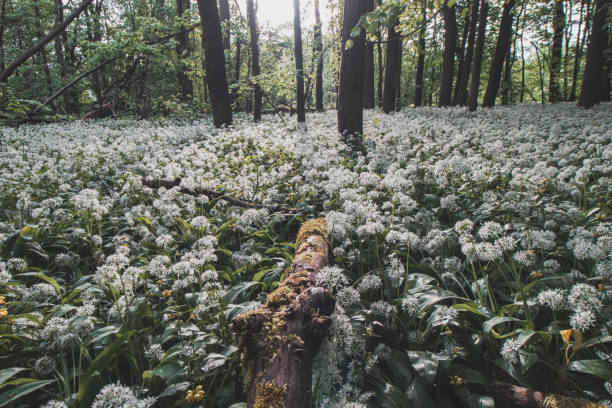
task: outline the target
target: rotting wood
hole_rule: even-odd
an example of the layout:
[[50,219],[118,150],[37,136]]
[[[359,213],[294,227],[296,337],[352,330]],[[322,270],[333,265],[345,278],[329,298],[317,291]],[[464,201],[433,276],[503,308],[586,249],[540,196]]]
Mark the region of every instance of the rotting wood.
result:
[[501,408],[599,408],[605,408],[605,406],[587,400],[554,394],[547,394],[531,389],[500,382],[495,382],[484,388],[474,384],[468,386],[480,392],[493,396],[496,407]]
[[261,309],[237,316],[232,323],[232,327],[238,338],[241,352],[241,361],[248,408],[312,408],[312,367],[313,359],[331,323],[330,317],[335,307],[335,299],[325,288],[316,286],[316,274],[329,263],[330,244],[325,219],[321,218],[305,222],[300,229],[296,242],[296,257],[286,272],[284,280],[276,290],[268,295],[266,304]]
[[196,196],[203,195],[225,201],[232,205],[244,208],[252,208],[267,209],[273,212],[300,213],[300,209],[291,208],[280,205],[270,205],[258,203],[248,200],[236,198],[219,191],[200,187],[192,189],[181,186],[181,179],[171,180],[146,177],[141,177],[142,184],[151,188],[158,188],[162,187],[169,189],[179,187],[181,193]]

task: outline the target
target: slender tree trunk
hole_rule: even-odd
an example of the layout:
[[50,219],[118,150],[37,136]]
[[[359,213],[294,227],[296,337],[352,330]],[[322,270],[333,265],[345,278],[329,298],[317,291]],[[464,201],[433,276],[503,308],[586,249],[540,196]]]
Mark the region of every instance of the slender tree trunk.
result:
[[248,20],[250,35],[250,41],[252,64],[251,68],[252,70],[252,76],[255,77],[254,90],[254,108],[253,106],[254,121],[258,123],[261,119],[262,101],[263,94],[259,82],[260,69],[259,56],[259,49],[258,38],[259,36],[257,24],[256,9],[255,10],[254,0],[247,0],[247,8]]
[[[245,112],[249,114],[253,112],[253,92],[251,91],[247,91],[245,96]],[[251,78],[252,76],[252,58],[249,49],[247,49],[247,78]]]
[[219,13],[223,35],[223,49],[228,51],[230,50],[231,40],[230,17],[230,12],[228,0],[219,0]]
[[479,15],[478,30],[478,34],[476,42],[474,57],[474,61],[472,69],[469,95],[467,103],[470,111],[475,111],[477,107],[477,103],[479,94],[481,72],[483,59],[488,11],[488,5],[487,0],[481,0]]
[[317,111],[323,111],[324,106],[323,105],[323,49],[322,26],[320,14],[320,7],[319,0],[314,0],[315,16],[315,23],[314,38],[316,58],[315,79],[315,107]]
[[600,102],[611,102],[611,88],[610,79],[611,81],[612,57],[606,53],[612,50],[612,38],[610,38],[610,29],[607,27],[605,36],[609,39],[608,50],[607,52],[604,52],[604,62],[602,68],[602,84],[600,90]]
[[397,85],[397,91],[395,107],[396,112],[400,112],[402,105],[402,88],[401,83],[403,63],[403,43],[401,35],[399,41],[398,63],[396,83]]
[[301,25],[300,0],[293,0],[294,10],[294,49],[295,53],[296,75],[297,92],[296,93],[297,98],[296,102],[297,110],[297,119],[298,123],[302,123],[306,122],[305,113],[304,75],[303,61],[302,42]]
[[483,107],[494,107],[500,84],[502,70],[504,60],[511,42],[513,14],[513,10],[515,2],[514,0],[506,0],[503,7],[502,18],[493,60],[489,72],[489,79],[483,102]]
[[502,105],[509,105],[511,82],[512,55],[511,49],[508,49],[507,55],[505,59],[503,76],[501,85],[502,89],[501,95],[502,99]]
[[0,72],[5,71],[5,61],[4,38],[5,25],[6,9],[6,5],[8,0],[2,0],[2,4],[0,12],[1,13],[0,18]]
[[569,80],[568,75],[569,71],[570,47],[570,41],[572,37],[573,33],[573,1],[569,0],[567,8],[567,23],[564,22],[566,27],[564,35],[564,42],[565,48],[563,60],[563,89],[562,98],[564,101],[568,101],[568,94]]
[[[47,54],[43,46],[41,50],[41,56],[43,64],[48,91],[49,93],[53,92],[53,89]],[[34,4],[35,22],[37,33],[36,35],[40,38],[43,36],[42,31],[41,22],[40,24],[41,18],[39,6],[39,0],[35,0]]]
[[367,11],[367,0],[345,0],[342,33],[342,49],[338,112],[338,128],[346,143],[355,151],[362,150],[363,118],[363,67],[365,34],[362,29],[360,34],[352,39],[353,45],[347,48],[347,42],[351,38],[350,34],[363,14]]
[[576,99],[577,84],[580,68],[580,62],[583,54],[584,38],[586,38],[587,30],[582,31],[582,28],[584,20],[584,10],[586,4],[587,12],[586,20],[590,18],[590,0],[581,0],[580,14],[579,19],[578,31],[576,39],[576,43],[574,53],[574,62],[572,74],[572,82],[568,99],[573,103]]
[[[524,103],[524,97],[526,82],[526,69],[525,58],[524,45],[523,38],[521,35],[521,59],[522,63],[521,68],[521,81],[520,102],[521,104]],[[524,34],[524,29],[523,32]]]
[[241,73],[241,49],[242,42],[237,37],[236,42],[236,53],[235,57],[234,76],[234,82],[237,83],[240,81]]
[[440,89],[439,106],[443,107],[451,105],[453,77],[454,77],[454,61],[456,52],[457,36],[457,30],[455,6],[448,7],[446,0],[442,7],[441,12],[444,18],[445,38]]
[[[374,67],[374,45],[370,42],[365,43],[364,60],[364,78],[363,105],[364,109],[373,109],[375,106],[375,87],[374,80],[375,82]],[[374,10],[374,0],[366,0],[367,8],[367,12],[370,12]]]
[[[379,23],[377,34],[378,32],[377,39],[379,40],[377,43],[377,106],[382,108],[383,102],[383,66],[383,55],[382,44],[380,40],[382,36],[381,26]],[[381,6],[383,0],[378,0],[377,5]]]
[[581,92],[579,98],[578,105],[588,109],[598,103],[601,99],[600,87],[602,86],[602,77],[604,61],[604,52],[608,44],[608,39],[605,27],[608,9],[612,0],[596,0],[592,27],[589,42]]
[[216,0],[197,0],[198,8],[201,20],[202,28],[202,46],[204,51],[206,82],[208,86],[213,117],[213,122],[216,127],[231,125],[233,120],[231,106],[231,100],[228,91],[224,49],[221,29],[221,25]]
[[418,48],[417,67],[415,81],[415,89],[414,106],[418,107],[422,105],[423,101],[424,76],[425,70],[425,49],[426,43],[425,36],[427,29],[427,12],[425,0],[421,0],[421,6],[422,20],[423,28],[419,31],[418,44]]
[[561,90],[559,81],[561,68],[563,44],[563,35],[565,28],[565,14],[563,8],[563,0],[556,0],[554,6],[553,31],[553,35],[551,51],[549,81],[549,102],[553,103],[560,102],[562,98]]
[[[468,61],[466,46],[467,45],[472,26],[472,20],[473,16],[471,15],[466,16],[463,28],[462,39],[457,51],[457,57],[459,61],[458,65],[456,82],[452,105],[459,105],[459,90],[463,80],[462,78],[466,71],[465,65]],[[468,6],[473,6],[469,9],[473,11],[475,8],[477,14],[477,0],[471,0],[471,4],[468,0]],[[471,64],[471,57],[470,55],[469,63]],[[476,7],[472,5],[476,2]]]
[[[176,51],[179,60],[177,70],[177,77],[181,90],[181,96],[184,101],[187,101],[191,99],[193,95],[193,83],[187,74],[187,67],[183,60],[189,57],[191,50],[189,39],[189,32],[184,32],[177,35],[177,46]],[[176,0],[177,14],[179,18],[182,18],[185,12],[189,10],[191,6],[191,0]]]
[[388,29],[385,70],[384,88],[383,99],[383,112],[388,113],[395,111],[399,77],[398,73],[400,64],[400,57],[401,41],[399,35],[396,31],[394,25],[397,22],[393,22],[391,26]]
[[460,69],[455,95],[455,104],[463,106],[467,103],[468,94],[467,90],[473,56],[478,20],[478,16],[479,0],[472,0],[470,19],[470,26],[467,43],[467,47],[463,65]]
[[60,24],[56,25],[45,37],[41,39],[35,44],[20,55],[3,70],[0,74],[0,81],[4,81],[21,65],[28,60],[46,45],[64,31],[68,25],[78,17],[85,8],[91,4],[93,0],[84,0],[77,9],[74,10],[67,19]]

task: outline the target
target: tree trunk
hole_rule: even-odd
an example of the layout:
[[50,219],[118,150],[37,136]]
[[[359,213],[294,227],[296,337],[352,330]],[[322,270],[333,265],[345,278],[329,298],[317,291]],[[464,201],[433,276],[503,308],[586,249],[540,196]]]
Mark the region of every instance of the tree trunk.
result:
[[396,22],[393,22],[391,26],[388,28],[387,45],[386,49],[384,89],[383,98],[383,112],[388,113],[395,111],[399,76],[398,72],[400,64],[400,54],[401,42],[399,34],[395,30],[395,26]]
[[512,53],[509,47],[505,60],[504,65],[504,70],[501,87],[502,87],[502,105],[508,105],[510,98],[511,79],[512,59]]
[[257,24],[256,9],[255,10],[254,0],[247,0],[247,6],[248,22],[250,34],[251,62],[252,77],[255,77],[254,90],[254,102],[253,111],[254,121],[258,123],[261,119],[262,101],[263,94],[261,90],[261,86],[258,84],[260,72],[259,53],[258,36],[259,36]]
[[478,34],[476,42],[474,57],[474,61],[472,69],[469,95],[467,103],[470,111],[476,111],[480,85],[481,70],[482,66],[485,40],[488,11],[488,5],[487,0],[481,0],[479,15],[478,30]]
[[230,50],[231,40],[230,17],[230,12],[228,0],[219,0],[219,13],[223,35],[223,49],[228,51]]
[[452,88],[454,72],[454,60],[456,52],[457,34],[456,13],[454,4],[452,7],[448,7],[446,0],[441,10],[444,20],[445,33],[444,40],[445,38],[443,57],[442,70],[440,86],[439,106],[450,106],[452,101]]
[[70,15],[69,17],[60,24],[56,25],[47,35],[27,50],[17,57],[17,59],[10,63],[0,74],[0,81],[4,81],[21,65],[28,60],[39,51],[47,44],[65,30],[68,25],[78,17],[83,10],[91,4],[93,0],[84,0]]
[[206,82],[208,86],[213,117],[213,122],[216,127],[231,125],[233,121],[231,107],[231,102],[228,90],[224,51],[220,20],[216,0],[198,0],[197,2],[202,26],[202,46],[204,51],[205,61],[205,68]]
[[[362,146],[363,122],[363,68],[365,35],[363,29],[357,37],[351,38],[351,32],[367,9],[367,0],[345,0],[344,7],[344,15],[342,31],[342,52],[340,74],[340,82],[338,104],[338,128],[346,143],[351,146],[354,151],[361,150]],[[352,46],[347,46],[348,39],[352,39]]]
[[499,89],[503,64],[508,48],[510,47],[512,31],[513,11],[515,0],[506,0],[503,7],[502,18],[498,35],[497,42],[493,59],[489,72],[489,78],[483,101],[483,107],[494,107],[495,101]]
[[576,43],[574,53],[574,62],[572,74],[572,82],[569,95],[568,100],[572,102],[576,101],[577,82],[580,69],[580,62],[583,54],[584,40],[587,34],[588,28],[585,27],[585,31],[582,31],[583,21],[585,21],[584,14],[584,9],[586,4],[587,14],[586,18],[588,27],[588,20],[590,16],[591,3],[590,0],[581,0],[580,14],[579,19],[578,31],[576,39]]
[[[472,25],[472,18],[471,14],[466,16],[463,27],[462,39],[460,45],[457,50],[458,65],[457,72],[457,76],[455,88],[452,103],[455,106],[459,104],[459,88],[462,81],[462,77],[465,73],[465,63],[467,62],[466,47],[470,33]],[[468,7],[472,4],[471,10],[474,10],[473,3],[477,3],[477,0],[469,0],[468,3]],[[477,12],[477,5],[476,7],[476,14]],[[471,58],[470,61],[471,64]]]
[[296,95],[297,119],[298,123],[302,123],[306,122],[305,113],[304,75],[301,26],[300,0],[293,0],[294,10],[294,46],[296,70],[296,80],[297,90]]
[[[602,67],[602,85],[600,89],[600,102],[611,102],[611,86],[610,82],[611,78],[612,58],[607,52],[604,55],[604,63]],[[608,48],[608,53],[612,48],[612,38],[610,38],[610,31],[608,28],[606,31],[606,37],[610,39],[610,42]]]
[[330,316],[335,307],[335,301],[329,292],[324,288],[316,286],[316,276],[320,269],[328,265],[330,250],[327,229],[324,219],[315,219],[302,224],[296,242],[296,255],[281,285],[273,292],[268,295],[266,305],[261,309],[237,316],[232,323],[232,329],[240,338],[241,358],[248,408],[273,407],[312,408],[312,367],[313,359],[331,323]]
[[421,106],[423,102],[423,96],[425,64],[425,53],[426,41],[425,36],[427,29],[427,12],[425,0],[421,0],[422,23],[423,27],[419,32],[418,45],[418,54],[416,75],[415,82],[415,89],[414,106],[417,107]]
[[561,68],[561,64],[563,45],[563,35],[565,28],[565,14],[563,8],[563,0],[556,0],[554,6],[553,33],[550,62],[549,83],[549,102],[553,103],[560,102],[562,98],[561,90],[559,81]]
[[598,103],[601,99],[600,87],[602,86],[602,77],[604,61],[604,53],[607,47],[608,43],[607,33],[605,27],[608,10],[611,0],[596,0],[592,27],[589,42],[581,92],[579,98],[578,105],[588,109]]
[[566,29],[564,31],[564,47],[565,47],[563,59],[563,84],[562,101],[568,101],[568,94],[569,80],[568,75],[569,71],[570,49],[570,41],[572,37],[573,33],[573,0],[568,0],[567,11],[568,9],[567,15],[566,22],[564,21]]
[[[52,92],[53,90],[51,77],[47,55],[46,50],[45,52],[44,46],[41,50],[41,54],[45,76],[47,84],[48,92]],[[40,24],[41,18],[39,6],[39,0],[35,0],[34,5],[34,11],[36,19],[36,26],[37,34],[36,34],[39,38],[43,36],[42,32],[41,23]]]
[[323,111],[323,49],[322,26],[320,14],[320,7],[319,0],[315,0],[314,3],[315,20],[314,37],[314,49],[316,56],[315,81],[315,107],[317,111]]
[[[364,79],[363,102],[364,109],[373,109],[375,106],[375,90],[374,57],[374,45],[370,42],[365,43],[364,60]],[[366,0],[367,6],[367,12],[370,12],[374,10],[374,0]]]
[[403,42],[401,36],[399,38],[398,65],[396,74],[397,78],[395,83],[397,84],[396,92],[395,109],[397,113],[401,110],[402,102],[402,90],[401,83],[403,63]]
[[462,106],[466,104],[468,96],[467,90],[470,73],[474,50],[474,45],[478,21],[478,16],[479,0],[473,0],[472,4],[469,23],[470,25],[467,43],[467,47],[464,59],[463,64],[460,68],[455,95],[455,99],[454,104]]
[[[181,90],[181,96],[184,101],[187,101],[191,99],[193,95],[193,83],[187,74],[187,69],[186,64],[182,61],[190,55],[191,51],[188,32],[184,32],[177,35],[177,46],[176,50],[179,61],[177,69],[177,77]],[[176,0],[177,14],[180,19],[181,19],[186,11],[190,9],[191,5],[191,0]]]
[[5,70],[5,59],[4,40],[5,22],[6,12],[6,8],[7,0],[2,0],[2,4],[0,12],[1,12],[0,19],[0,72]]

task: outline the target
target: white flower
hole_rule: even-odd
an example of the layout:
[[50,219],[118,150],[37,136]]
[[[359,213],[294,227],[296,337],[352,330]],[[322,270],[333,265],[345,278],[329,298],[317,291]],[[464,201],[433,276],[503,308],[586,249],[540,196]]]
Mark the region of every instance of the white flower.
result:
[[561,310],[566,308],[567,304],[565,299],[566,291],[561,289],[551,289],[540,292],[537,297],[537,300],[540,305],[548,307],[554,311]]
[[319,271],[316,277],[316,285],[322,286],[335,292],[337,292],[344,287],[349,283],[347,279],[344,275],[342,269],[337,267],[331,266],[326,266]]
[[170,244],[174,241],[174,239],[171,235],[167,234],[163,234],[159,236],[158,236],[155,241],[156,245],[165,249],[168,249]]
[[143,400],[139,400],[134,394],[130,388],[123,386],[118,382],[115,384],[109,384],[102,388],[91,405],[91,408],[147,408],[152,406],[155,402],[155,398],[150,398]]
[[433,315],[432,327],[443,326],[450,326],[452,325],[457,326],[456,318],[458,317],[458,310],[452,308],[447,306],[436,306]]
[[363,277],[359,283],[358,290],[362,293],[372,290],[375,290],[380,288],[382,284],[382,280],[378,275],[368,274]]
[[491,240],[496,238],[500,236],[503,232],[503,227],[499,223],[491,221],[486,221],[481,227],[478,232],[478,234],[482,239],[487,240]]
[[505,360],[514,365],[518,364],[520,360],[520,356],[519,351],[521,346],[515,338],[509,338],[505,340],[505,341],[500,352],[501,355]]
[[596,317],[592,310],[584,309],[578,309],[569,319],[570,326],[574,329],[581,331],[585,331],[595,327]]
[[401,300],[401,306],[402,310],[408,313],[409,315],[414,316],[419,310],[419,304],[418,299],[415,295],[406,294]]

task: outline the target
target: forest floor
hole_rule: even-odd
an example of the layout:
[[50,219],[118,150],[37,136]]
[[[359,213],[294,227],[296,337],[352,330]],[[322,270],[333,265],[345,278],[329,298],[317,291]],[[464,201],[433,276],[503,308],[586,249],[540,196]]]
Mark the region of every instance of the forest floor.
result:
[[[184,400],[185,406],[227,407],[242,402],[239,354],[228,326],[233,315],[259,307],[292,260],[296,231],[303,220],[325,215],[333,243],[333,265],[322,272],[318,283],[333,290],[338,299],[329,338],[324,342],[315,365],[315,396],[319,407],[406,406],[457,406],[486,401],[487,394],[469,384],[485,384],[491,379],[597,400],[610,399],[612,320],[612,104],[603,104],[587,111],[568,104],[501,107],[469,113],[462,109],[419,108],[389,115],[366,111],[364,127],[366,156],[352,156],[336,133],[336,112],[309,114],[306,128],[298,128],[293,118],[266,117],[259,125],[239,116],[232,129],[216,130],[207,122],[106,120],[0,129],[0,346],[3,351],[0,382],[11,389],[0,394],[0,405],[61,407],[82,406],[106,407],[119,397],[128,406],[170,406],[170,401]],[[237,198],[295,208],[297,213],[235,207],[222,200],[142,186],[143,176],[182,180],[182,187],[215,189]]]

